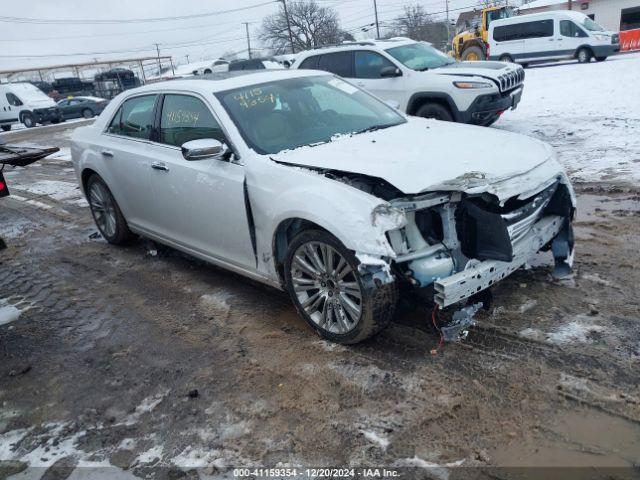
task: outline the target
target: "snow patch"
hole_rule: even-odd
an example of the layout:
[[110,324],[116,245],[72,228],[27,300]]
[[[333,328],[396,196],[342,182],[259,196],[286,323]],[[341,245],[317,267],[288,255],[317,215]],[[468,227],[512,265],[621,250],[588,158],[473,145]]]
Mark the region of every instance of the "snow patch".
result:
[[162,458],[164,447],[161,445],[156,445],[148,450],[142,453],[136,458],[135,463],[139,464],[143,464],[152,463]]
[[23,310],[18,309],[13,305],[8,303],[6,300],[0,299],[0,326],[5,325],[18,320]]
[[12,187],[17,191],[24,192],[39,196],[45,196],[57,201],[75,205],[85,206],[88,205],[81,192],[77,184],[68,182],[53,180],[41,180],[37,182],[26,184],[18,184]]
[[376,443],[382,450],[386,450],[390,444],[390,441],[386,438],[379,435],[375,432],[371,431],[367,431],[361,430],[362,433],[366,439],[373,443]]
[[571,321],[558,326],[552,332],[544,332],[538,329],[529,327],[524,329],[519,332],[519,336],[526,338],[558,345],[565,345],[585,343],[592,343],[592,334],[606,331],[605,327],[600,325],[594,324],[591,317],[579,315]]
[[167,390],[145,398],[141,403],[141,404],[136,407],[134,412],[130,414],[123,421],[117,425],[124,425],[129,426],[137,423],[144,414],[152,412],[164,399],[168,394],[171,390]]
[[213,450],[197,448],[192,446],[188,446],[177,456],[170,460],[172,464],[179,468],[186,469],[213,467],[220,469],[225,469],[227,465],[223,454],[224,453],[218,450]]
[[215,313],[220,314],[225,314],[229,313],[231,307],[227,301],[234,297],[232,294],[223,290],[219,290],[212,293],[203,295],[200,298],[202,304],[207,308],[212,309]]
[[520,314],[525,313],[533,308],[538,304],[537,300],[531,299],[529,300],[528,300],[520,306],[518,310]]
[[443,464],[439,464],[427,461],[419,457],[415,456],[412,458],[405,458],[396,460],[392,466],[397,467],[407,467],[420,468],[429,470],[429,474],[435,478],[442,480],[448,480],[449,476],[449,472],[446,468],[456,467],[462,465],[465,459],[454,462]]

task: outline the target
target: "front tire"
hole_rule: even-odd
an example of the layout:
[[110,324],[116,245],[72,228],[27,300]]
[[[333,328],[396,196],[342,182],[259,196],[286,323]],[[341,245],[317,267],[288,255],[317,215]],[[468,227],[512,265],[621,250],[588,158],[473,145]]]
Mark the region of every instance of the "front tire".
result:
[[86,189],[87,197],[95,223],[103,237],[110,243],[116,245],[122,245],[130,241],[133,236],[117,203],[104,181],[97,174],[93,174],[88,180]]
[[513,57],[507,54],[503,55],[499,58],[499,61],[503,62],[514,63]]
[[359,260],[341,242],[329,233],[319,230],[306,230],[297,235],[290,244],[285,263],[285,280],[286,288],[300,316],[323,338],[340,344],[355,344],[375,335],[387,326],[394,314],[397,301],[397,289],[395,283],[377,285],[362,278],[358,270]]
[[22,122],[25,126],[27,128],[32,128],[36,126],[36,121],[34,116],[30,113],[25,113],[22,118]]
[[581,63],[588,63],[590,62],[592,57],[592,53],[590,49],[586,48],[580,48],[577,53],[576,56],[580,64]]
[[442,105],[435,103],[428,103],[423,105],[417,110],[415,115],[419,117],[426,118],[431,118],[443,121],[453,121],[453,117],[448,109]]

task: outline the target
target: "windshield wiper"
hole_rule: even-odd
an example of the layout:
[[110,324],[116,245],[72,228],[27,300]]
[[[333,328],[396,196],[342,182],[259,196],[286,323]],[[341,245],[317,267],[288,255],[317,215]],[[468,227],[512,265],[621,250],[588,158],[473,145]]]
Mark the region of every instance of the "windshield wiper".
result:
[[378,125],[374,125],[354,132],[356,134],[371,132],[387,128],[388,128],[395,125],[393,124],[382,124]]

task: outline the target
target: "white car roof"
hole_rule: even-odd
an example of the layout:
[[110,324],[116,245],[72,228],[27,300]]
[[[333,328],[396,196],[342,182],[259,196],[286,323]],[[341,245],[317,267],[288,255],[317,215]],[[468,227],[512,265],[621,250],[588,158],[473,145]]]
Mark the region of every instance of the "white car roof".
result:
[[384,40],[370,40],[358,42],[346,42],[340,45],[329,46],[325,47],[320,47],[300,53],[296,63],[299,64],[300,60],[306,57],[330,53],[355,50],[372,49],[385,50],[389,48],[418,43],[417,41],[404,37],[396,37]]
[[147,92],[155,92],[165,90],[173,90],[196,91],[207,94],[213,93],[265,83],[290,78],[297,78],[324,75],[332,75],[328,73],[316,71],[304,71],[281,69],[275,69],[271,70],[249,70],[209,74],[188,79],[172,80],[154,83],[126,91],[128,95]]
[[555,18],[561,17],[567,19],[571,19],[579,23],[587,16],[582,13],[577,11],[557,10],[553,10],[551,11],[521,15],[503,19],[495,20],[491,22],[490,27],[522,23],[539,20]]

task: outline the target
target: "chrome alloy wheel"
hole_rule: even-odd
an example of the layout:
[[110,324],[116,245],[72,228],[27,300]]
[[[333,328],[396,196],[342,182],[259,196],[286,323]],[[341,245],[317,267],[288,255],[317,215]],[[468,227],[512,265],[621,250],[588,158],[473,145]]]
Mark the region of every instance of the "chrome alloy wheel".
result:
[[106,189],[104,185],[99,182],[93,182],[90,188],[89,195],[89,202],[96,224],[105,237],[113,238],[116,233],[116,215],[115,206],[112,197]]
[[357,326],[362,314],[363,298],[357,275],[344,257],[331,246],[323,242],[314,241],[302,244],[295,252],[291,266],[291,277],[295,294],[302,308],[315,324],[325,330],[335,334],[347,334]]

